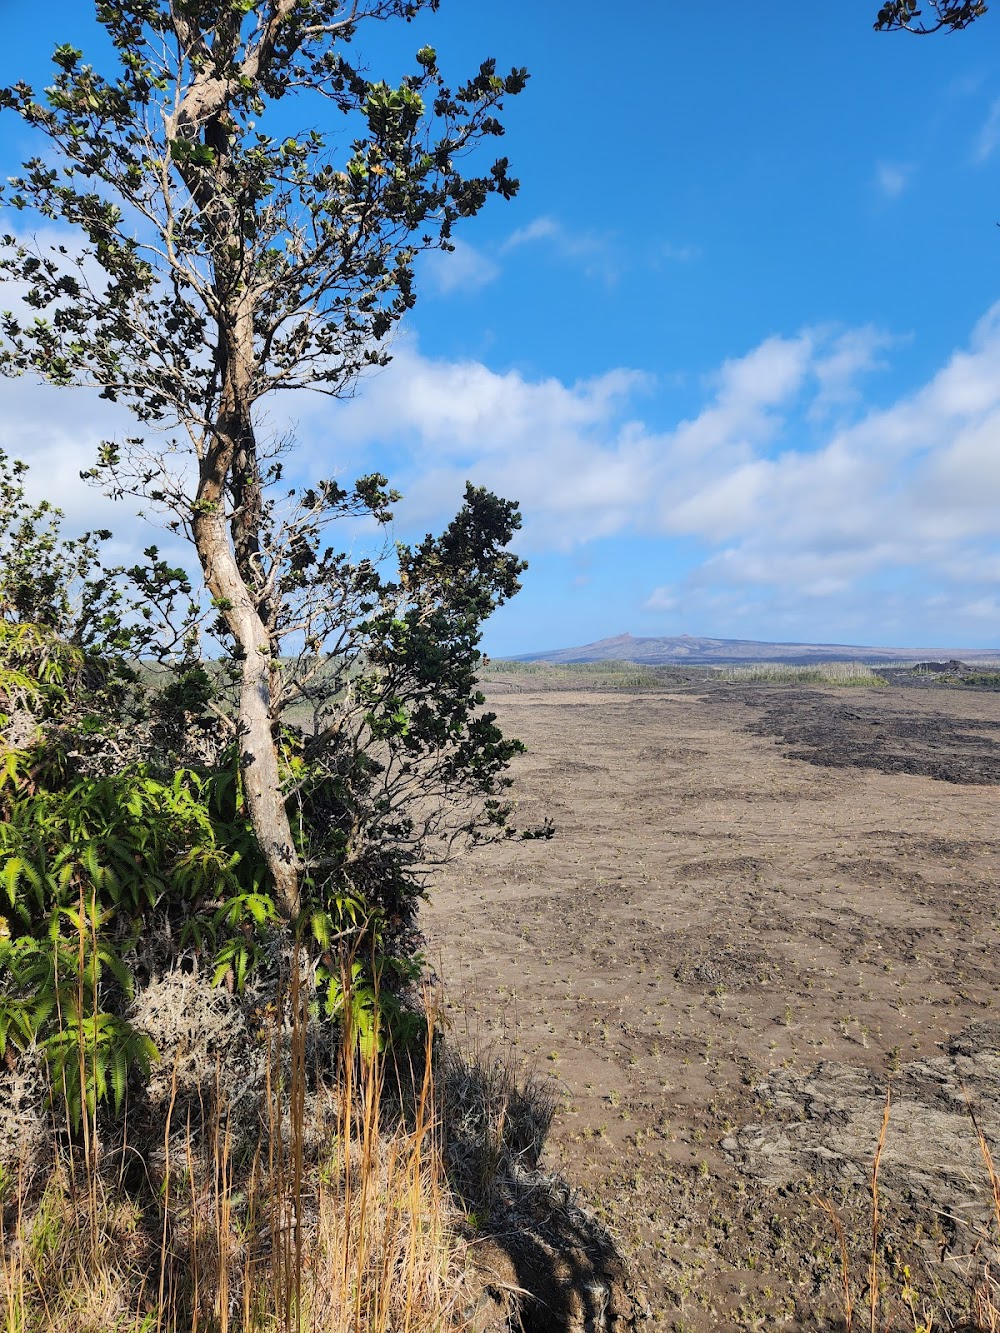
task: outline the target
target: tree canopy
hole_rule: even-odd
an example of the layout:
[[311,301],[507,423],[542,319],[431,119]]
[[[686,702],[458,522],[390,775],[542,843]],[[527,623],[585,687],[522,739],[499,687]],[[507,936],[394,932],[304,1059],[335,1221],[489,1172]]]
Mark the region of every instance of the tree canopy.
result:
[[[68,386],[89,386],[131,410],[141,434],[104,443],[87,476],[116,496],[136,496],[194,549],[204,589],[149,548],[144,564],[93,579],[104,620],[94,660],[159,662],[169,668],[165,686],[136,690],[136,718],[121,771],[145,782],[190,781],[213,828],[209,838],[244,869],[181,898],[151,888],[143,913],[187,913],[187,934],[231,983],[242,984],[264,931],[310,932],[324,955],[328,1007],[336,1009],[338,944],[373,951],[406,973],[416,945],[413,913],[429,868],[459,840],[503,833],[508,817],[505,768],[520,745],[503,737],[475,685],[482,621],[517,590],[522,563],[507,548],[521,521],[515,505],[470,484],[461,511],[440,537],[349,556],[330,535],[332,524],[362,520],[384,534],[398,496],[378,473],[344,486],[330,474],[290,489],[281,484],[292,440],[264,426],[278,394],[307,388],[335,397],[353,393],[364,371],[388,363],[387,337],[415,301],[414,264],[420,250],[451,247],[454,228],[518,187],[503,156],[466,173],[465,160],[502,133],[502,104],[525,87],[524,69],[501,75],[489,59],[456,87],[446,82],[433,48],[419,49],[410,74],[394,85],[370,75],[357,43],[366,31],[437,8],[438,0],[97,0],[95,8],[118,62],[104,75],[68,44],[55,47],[53,83],[38,96],[25,82],[0,90],[0,108],[21,118],[45,144],[0,193],[10,229],[0,242],[0,273],[22,297],[0,320],[0,370]],[[54,641],[83,645],[88,619],[66,615],[47,628],[27,571],[22,608],[7,600],[9,626],[37,625]],[[15,933],[38,940],[63,909],[49,897],[31,909],[20,893],[33,862],[9,890]],[[70,875],[83,904],[122,917],[107,899],[108,871]],[[201,835],[190,828],[154,856],[177,871]],[[101,776],[72,745],[64,780],[95,782]],[[71,229],[79,243],[35,239],[39,222]],[[58,720],[39,718],[42,733],[9,753],[50,745]],[[72,561],[64,558],[47,602],[57,605]],[[289,114],[313,117],[316,127],[288,134]],[[239,841],[249,829],[261,868]],[[222,657],[206,664],[206,642],[221,645]],[[18,505],[16,474],[8,485],[7,502]]]
[[928,20],[918,5],[918,0],[888,0],[879,10],[874,26],[877,31],[900,29],[920,35],[927,35],[943,30],[958,31],[968,26],[987,12],[987,5],[981,0],[930,0],[931,14]]

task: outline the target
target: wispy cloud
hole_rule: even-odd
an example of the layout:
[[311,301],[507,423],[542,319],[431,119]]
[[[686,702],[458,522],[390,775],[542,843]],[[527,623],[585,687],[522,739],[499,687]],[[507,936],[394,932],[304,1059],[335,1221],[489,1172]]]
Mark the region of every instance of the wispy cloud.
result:
[[671,262],[682,263],[690,263],[702,257],[702,248],[692,244],[676,244],[665,240],[660,247],[660,257]]
[[424,258],[423,269],[432,289],[436,294],[446,296],[475,293],[496,280],[501,271],[499,265],[474,247],[461,240],[454,240],[454,250],[449,252],[433,251]]
[[978,163],[983,163],[991,157],[1000,143],[1000,98],[993,101],[988,114],[978,133],[973,148],[973,159]]
[[643,604],[642,609],[648,612],[667,612],[675,610],[678,606],[678,600],[676,591],[672,585],[665,585],[655,588]]
[[543,215],[511,233],[500,249],[504,254],[535,245],[544,245],[562,260],[580,265],[588,276],[597,277],[613,282],[622,268],[622,254],[610,235],[570,227],[551,215]]
[[860,378],[887,367],[887,360],[883,353],[903,341],[871,325],[832,334],[832,339],[818,355],[812,370],[819,385],[819,391],[810,409],[810,418],[820,420],[833,409],[856,403],[861,397]]
[[914,166],[910,164],[883,161],[877,164],[875,183],[880,194],[887,200],[894,200],[900,197],[910,185],[914,172]]
[[562,224],[550,216],[540,216],[525,226],[515,229],[504,243],[502,249],[508,251],[542,241],[563,240],[566,234]]

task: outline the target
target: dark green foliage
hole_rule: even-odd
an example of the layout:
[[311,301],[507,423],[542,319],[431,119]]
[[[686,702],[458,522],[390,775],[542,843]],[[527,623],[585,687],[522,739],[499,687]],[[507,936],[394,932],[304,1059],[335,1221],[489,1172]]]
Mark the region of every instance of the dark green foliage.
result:
[[924,21],[924,12],[918,5],[918,0],[889,0],[880,7],[874,26],[877,31],[900,29],[923,35],[943,30],[957,31],[968,26],[987,12],[987,5],[981,0],[930,0],[932,15],[929,24]]
[[[506,548],[520,522],[516,507],[472,486],[448,530],[417,545],[350,557],[327,534],[335,522],[361,517],[383,531],[397,496],[379,474],[346,487],[327,479],[281,494],[283,442],[258,438],[277,390],[313,388],[334,396],[351,392],[365,368],[387,363],[385,336],[414,304],[414,263],[420,250],[450,247],[454,226],[517,190],[504,157],[465,175],[467,153],[503,133],[496,112],[526,85],[523,69],[501,76],[491,60],[455,88],[445,83],[433,49],[416,51],[413,71],[394,86],[372,77],[353,40],[363,27],[437,8],[437,0],[97,0],[118,67],[105,76],[68,45],[56,47],[54,80],[39,96],[23,82],[0,91],[0,105],[39,134],[44,146],[0,192],[20,231],[0,238],[0,276],[16,282],[22,306],[0,317],[0,371],[96,389],[166,436],[104,442],[88,477],[157,508],[198,557],[203,587],[151,547],[135,569],[102,569],[101,534],[62,543],[49,507],[24,507],[16,465],[0,498],[10,512],[11,558],[0,580],[0,618],[7,643],[26,642],[6,663],[10,723],[0,743],[7,778],[0,866],[8,866],[8,935],[0,993],[8,1042],[47,1041],[63,1076],[66,1022],[94,1057],[74,1106],[122,1095],[122,1070],[148,1058],[127,1025],[129,990],[182,955],[238,992],[275,973],[308,940],[315,947],[313,1008],[379,1041],[381,1013],[407,1025],[401,995],[420,967],[415,911],[431,870],[461,841],[505,833],[507,764],[520,745],[503,737],[476,687],[482,621],[517,589],[521,564]],[[324,128],[290,136],[274,131],[272,105],[299,97]],[[50,973],[57,1003],[37,1016],[29,1005],[34,965],[63,957]],[[78,246],[40,246],[28,233],[41,219],[76,229]],[[79,964],[66,971],[74,938]]]
[[327,628],[340,645],[339,669],[308,681],[308,668],[299,668],[300,694],[313,703],[313,734],[289,735],[289,769],[298,778],[294,792],[306,867],[307,900],[324,918],[324,931],[361,942],[364,957],[373,947],[403,972],[414,945],[415,910],[429,867],[447,857],[456,839],[476,839],[504,829],[510,810],[504,798],[508,761],[524,747],[502,735],[477,686],[481,624],[488,614],[517,590],[522,563],[505,549],[520,521],[514,506],[469,486],[464,507],[442,537],[398,549],[399,575],[388,581],[369,563],[337,565],[337,582],[343,605],[358,617]]
[[[239,992],[273,951],[282,927],[243,801],[234,749],[226,663],[181,661],[165,675],[150,670],[155,643],[142,612],[158,596],[168,624],[178,573],[154,561],[142,570],[99,570],[97,547],[59,537],[59,511],[25,503],[19,468],[0,457],[1,519],[19,535],[23,557],[0,567],[0,1058],[38,1043],[74,1117],[105,1100],[120,1108],[130,1071],[141,1078],[157,1052],[126,1018],[136,986],[184,956]],[[289,668],[291,698],[309,702],[314,727],[285,726],[283,746],[287,793],[305,873],[300,929],[314,946],[315,1013],[349,1024],[362,1046],[418,1031],[401,996],[421,972],[415,914],[429,867],[448,856],[454,842],[506,832],[505,769],[521,743],[503,737],[476,686],[481,619],[516,590],[522,563],[505,548],[519,522],[515,507],[471,486],[461,513],[441,537],[398,550],[398,575],[388,580],[376,564],[322,552],[300,570],[300,590],[329,579],[341,620],[325,624],[341,649],[334,662],[305,653]],[[105,605],[115,613],[77,621],[73,608]],[[31,568],[45,572],[45,586],[31,586]],[[377,486],[368,497],[377,507],[385,498]],[[177,766],[179,754],[203,760]]]
[[[147,1070],[156,1050],[127,1022],[126,1011],[138,980],[171,961],[167,949],[154,958],[148,935],[153,925],[180,949],[209,942],[221,954],[234,937],[248,951],[245,927],[264,871],[246,820],[225,793],[234,786],[232,762],[213,771],[174,768],[155,755],[139,759],[135,730],[145,723],[147,739],[178,701],[145,694],[130,653],[149,644],[148,629],[133,605],[125,572],[100,567],[100,536],[62,539],[57,509],[24,501],[23,467],[0,456],[0,528],[5,558],[0,563],[0,1059],[37,1042],[74,1118],[103,1099],[121,1107],[129,1069]],[[167,576],[161,585],[161,605],[169,610],[175,580]],[[231,965],[246,972],[246,962],[237,954]]]
[[[31,159],[5,189],[4,202],[17,212],[74,224],[87,246],[79,255],[8,236],[0,252],[0,272],[28,286],[34,320],[6,314],[0,364],[10,372],[32,371],[55,383],[95,383],[106,397],[124,402],[143,420],[203,424],[219,411],[226,384],[216,326],[230,297],[253,291],[254,362],[248,404],[275,390],[311,385],[336,392],[349,388],[362,367],[388,361],[378,342],[414,303],[413,264],[418,250],[449,246],[454,224],[477,213],[491,194],[509,198],[518,190],[502,157],[484,174],[464,176],[459,165],[475,141],[503,134],[495,114],[504,97],[521,92],[527,77],[522,69],[500,76],[490,60],[457,89],[445,84],[433,49],[417,51],[414,71],[396,87],[371,78],[350,40],[364,24],[437,8],[437,0],[362,0],[349,20],[340,0],[266,6],[134,0],[96,6],[121,62],[117,75],[104,77],[68,44],[54,50],[55,78],[40,98],[23,82],[0,91],[0,102],[48,140],[46,155]],[[329,127],[292,138],[267,133],[268,104],[305,89],[324,99],[313,110]],[[199,78],[225,82],[222,107],[200,114]],[[104,270],[106,284],[88,282],[82,265],[86,254]],[[151,477],[139,489],[155,499],[170,495]],[[155,250],[168,231],[171,260],[165,264]],[[104,462],[121,461],[122,451],[112,447]]]

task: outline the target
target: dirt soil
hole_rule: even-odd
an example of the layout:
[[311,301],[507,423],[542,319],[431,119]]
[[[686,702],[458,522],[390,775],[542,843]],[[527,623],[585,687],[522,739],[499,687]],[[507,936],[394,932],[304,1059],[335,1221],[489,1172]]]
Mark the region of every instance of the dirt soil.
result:
[[882,1283],[900,1299],[909,1283],[954,1328],[989,1249],[989,1187],[965,1097],[971,1098],[986,1135],[1000,1139],[1000,1025],[998,1021],[1000,693],[732,684],[689,672],[668,688],[639,693],[540,687],[537,675],[493,685],[489,703],[530,752],[515,768],[519,820],[530,826],[552,818],[556,836],[480,849],[442,875],[424,917],[429,953],[444,980],[451,1023],[461,1039],[513,1041],[526,1063],[546,1071],[559,1096],[546,1154],[610,1228],[629,1262],[647,1327],[680,1330],[842,1327],[841,1281],[835,1227],[815,1198],[828,1199],[845,1222],[855,1298],[863,1298],[871,1220],[867,1184],[890,1080],[894,1095],[883,1161]]

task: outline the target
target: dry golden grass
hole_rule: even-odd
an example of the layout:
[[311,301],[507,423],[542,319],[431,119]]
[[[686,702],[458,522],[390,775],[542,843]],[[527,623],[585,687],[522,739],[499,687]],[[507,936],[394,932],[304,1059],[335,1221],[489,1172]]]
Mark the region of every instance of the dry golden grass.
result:
[[840,1285],[842,1289],[843,1333],[854,1333],[860,1322],[857,1317],[859,1302],[863,1297],[865,1313],[863,1324],[868,1333],[934,1333],[938,1329],[961,1329],[965,1333],[1000,1333],[1000,1180],[990,1147],[972,1105],[968,1103],[969,1118],[978,1142],[992,1196],[994,1235],[983,1237],[981,1268],[970,1278],[967,1319],[952,1310],[937,1314],[933,1293],[921,1291],[907,1264],[897,1263],[895,1273],[888,1278],[883,1270],[880,1230],[883,1218],[880,1167],[890,1122],[891,1090],[887,1093],[880,1133],[875,1149],[870,1180],[871,1222],[870,1242],[860,1293],[856,1293],[851,1265],[849,1240],[839,1213],[828,1200],[820,1198],[815,1201],[831,1221],[836,1235]]
[[[456,1210],[445,1179],[430,1057],[430,1035],[421,1074],[401,1089],[386,1089],[387,1068],[378,1055],[367,1061],[344,1049],[339,1083],[324,1090],[307,1087],[303,1032],[294,1029],[284,1080],[276,1067],[261,1119],[259,1140],[249,1157],[235,1150],[225,1105],[218,1099],[198,1127],[171,1095],[160,1142],[103,1152],[94,1128],[39,1181],[26,1168],[5,1178],[0,1216],[0,1330],[4,1333],[301,1333],[432,1333],[460,1327],[465,1281]],[[127,1168],[141,1160],[138,1182]],[[328,1112],[317,1130],[317,1106]]]
[[[85,1120],[72,1144],[54,1116],[51,1133],[63,1142],[42,1171],[28,1161],[0,1176],[0,1333],[462,1333],[475,1300],[463,1236],[482,1217],[516,1216],[523,1175],[535,1172],[554,1108],[549,1089],[521,1075],[507,1050],[434,1058],[434,1010],[429,1004],[426,1046],[414,1068],[392,1066],[376,1050],[363,1059],[346,1032],[336,1065],[337,1077],[323,1085],[308,1066],[306,1007],[293,978],[288,1028],[264,1038],[271,1057],[255,1135],[237,1132],[218,1071],[195,1101],[179,1087],[177,1060],[159,1121],[158,1139],[142,1138],[147,1125],[103,1141],[95,1119]],[[941,1323],[938,1305],[905,1265],[885,1263],[880,1167],[892,1110],[888,1094],[870,1176],[871,1227],[866,1241],[848,1235],[835,1207],[819,1199],[836,1232],[843,1333],[936,1333],[938,1327],[1000,1333],[1000,1180],[989,1142],[969,1105],[992,1198],[994,1231],[983,1239],[979,1269],[968,1281],[966,1321]]]

